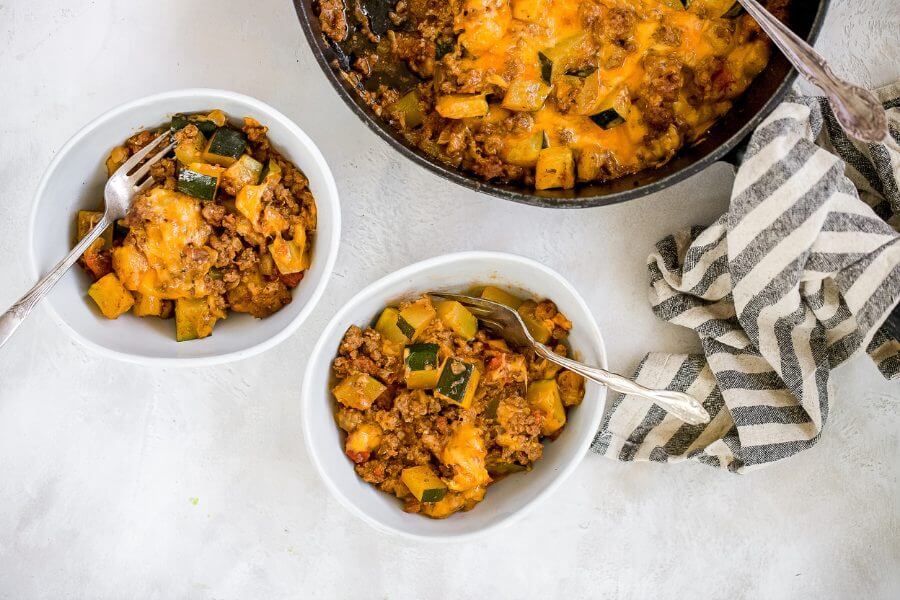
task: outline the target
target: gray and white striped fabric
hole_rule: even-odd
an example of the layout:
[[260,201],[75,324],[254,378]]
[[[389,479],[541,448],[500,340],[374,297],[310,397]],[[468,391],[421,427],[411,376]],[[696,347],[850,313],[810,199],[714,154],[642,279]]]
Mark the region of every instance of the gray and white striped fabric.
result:
[[900,190],[900,83],[877,91],[889,113],[892,139],[883,144],[862,145],[845,137],[824,99],[793,95],[767,118],[753,135],[735,178],[729,211],[709,227],[680,232],[662,239],[648,260],[651,304],[659,318],[696,330],[705,354],[687,355],[649,353],[639,365],[635,378],[644,385],[685,391],[702,400],[713,419],[708,425],[689,426],[649,401],[620,395],[613,399],[591,449],[616,460],[671,462],[692,459],[737,473],[778,461],[812,446],[819,439],[832,406],[831,369],[864,348],[887,378],[900,376],[900,342],[879,328],[900,298]]

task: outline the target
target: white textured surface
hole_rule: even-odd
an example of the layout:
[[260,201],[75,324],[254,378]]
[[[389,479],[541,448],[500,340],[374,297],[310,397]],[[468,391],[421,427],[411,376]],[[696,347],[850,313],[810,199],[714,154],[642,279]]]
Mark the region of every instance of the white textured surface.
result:
[[[160,371],[103,360],[67,339],[38,312],[0,354],[0,596],[6,598],[557,597],[897,597],[900,592],[900,520],[898,446],[900,384],[884,382],[866,358],[841,367],[834,375],[837,400],[821,444],[791,461],[741,478],[700,466],[622,465],[590,455],[559,492],[519,524],[477,543],[438,548],[397,541],[377,534],[336,505],[310,467],[300,438],[297,393],[306,354],[332,312],[360,286],[409,262],[448,251],[477,248],[512,251],[542,260],[568,277],[591,303],[606,337],[612,367],[629,372],[644,351],[693,348],[691,334],[654,320],[646,302],[644,260],[653,242],[672,229],[708,222],[724,209],[732,175],[721,165],[657,196],[605,209],[547,212],[480,197],[425,173],[393,154],[344,107],[319,73],[286,0],[161,0],[154,2],[0,0],[0,115],[0,177],[4,191],[0,206],[0,308],[10,304],[31,284],[24,269],[25,220],[38,178],[56,150],[85,122],[117,103],[161,90],[193,86],[223,87],[257,96],[290,116],[316,140],[335,172],[344,205],[345,235],[333,282],[312,318],[288,342],[260,357],[218,368]],[[835,0],[818,46],[840,72],[865,85],[880,85],[900,77],[900,7],[896,0]]]

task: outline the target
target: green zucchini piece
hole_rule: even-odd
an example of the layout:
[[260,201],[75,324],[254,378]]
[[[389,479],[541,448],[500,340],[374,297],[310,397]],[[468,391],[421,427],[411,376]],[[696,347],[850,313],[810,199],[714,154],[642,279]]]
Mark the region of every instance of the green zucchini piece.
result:
[[566,75],[579,77],[583,78],[587,77],[596,71],[596,66],[588,66],[575,69],[569,69],[565,71]]
[[212,314],[206,298],[178,298],[175,303],[176,341],[181,342],[208,337],[212,332],[216,319]]
[[407,339],[404,333],[397,326],[399,311],[394,308],[386,308],[379,317],[374,327],[374,329],[380,333],[382,337],[393,342],[405,343]]
[[507,162],[511,164],[523,167],[533,167],[537,162],[541,150],[546,138],[546,134],[541,130],[521,139],[510,140],[504,145],[502,157]]
[[421,344],[413,344],[404,349],[404,372],[407,387],[411,389],[430,389],[436,386],[440,373],[438,369],[438,344],[423,343]]
[[343,405],[360,410],[367,410],[372,404],[387,388],[378,380],[364,373],[356,373],[347,377],[332,390],[333,395]]
[[541,77],[547,85],[551,85],[552,79],[553,61],[543,52],[538,52],[538,56],[541,72]]
[[476,334],[478,326],[478,322],[476,318],[470,311],[457,301],[451,300],[445,300],[437,304],[437,314],[444,325],[459,335],[467,340],[473,340]]
[[456,44],[456,40],[452,38],[440,39],[435,42],[435,59],[440,60],[446,55],[454,51]]
[[279,164],[270,158],[264,166],[260,175],[259,180],[262,183],[266,183],[269,181],[276,183],[281,180],[282,170]]
[[127,236],[130,231],[130,229],[125,223],[124,219],[119,219],[114,222],[113,231],[113,239],[123,239]]
[[589,117],[593,122],[605,130],[624,123],[626,119],[613,108],[609,108]]
[[419,102],[419,95],[417,90],[412,90],[399,99],[390,107],[389,112],[403,124],[404,128],[412,129],[422,124],[424,117]]
[[486,464],[486,468],[489,474],[493,476],[501,476],[519,472],[523,472],[528,470],[527,467],[517,463],[505,461],[497,461],[495,462],[489,462]]
[[566,413],[560,397],[558,386],[556,380],[550,379],[531,382],[526,393],[526,400],[533,406],[543,413],[542,435],[549,436],[561,429],[566,422]]
[[426,464],[408,468],[402,470],[400,479],[403,483],[420,502],[426,502],[430,503],[437,502],[444,498],[447,491],[447,486]]
[[522,300],[518,299],[513,295],[503,290],[493,286],[486,286],[482,292],[480,297],[486,300],[495,302],[502,304],[511,308],[516,309],[522,304]]
[[245,150],[247,145],[246,139],[243,133],[227,127],[221,127],[215,131],[208,143],[203,157],[209,162],[222,165],[227,167],[231,165],[241,157]]
[[215,198],[219,183],[219,176],[211,170],[201,169],[202,165],[196,163],[188,167],[182,167],[178,172],[178,178],[176,184],[177,191],[199,199],[208,200],[212,200]]
[[524,323],[531,334],[538,342],[545,344],[549,341],[552,335],[552,330],[547,327],[543,320],[536,318],[535,311],[537,305],[534,301],[526,300],[520,304],[517,310]]
[[435,390],[435,396],[458,405],[464,408],[470,407],[480,379],[480,374],[473,364],[465,362],[456,358],[448,358],[444,363]]
[[208,137],[216,131],[217,127],[216,123],[206,118],[202,115],[186,115],[181,113],[173,115],[170,125],[171,131],[177,131],[184,128],[189,124],[195,124],[204,136]]
[[225,170],[223,174],[223,179],[231,184],[233,189],[238,191],[247,185],[256,185],[259,181],[263,169],[263,165],[248,154],[243,154],[240,158]]
[[405,368],[411,371],[419,371],[435,369],[438,367],[438,355],[439,345],[431,343],[418,343],[407,346],[404,352],[404,360]]
[[421,299],[400,310],[397,321],[397,326],[407,339],[412,342],[416,340],[435,317],[436,312],[428,299]]
[[[103,212],[97,211],[87,211],[81,210],[77,212],[76,229],[76,242],[81,241],[93,228],[100,220],[103,216]],[[108,227],[99,237],[105,242],[103,247],[108,249],[112,248],[113,234],[113,227]]]
[[626,121],[631,105],[626,87],[610,96],[601,104],[601,110],[589,117],[593,122],[603,129],[608,129],[622,124]]

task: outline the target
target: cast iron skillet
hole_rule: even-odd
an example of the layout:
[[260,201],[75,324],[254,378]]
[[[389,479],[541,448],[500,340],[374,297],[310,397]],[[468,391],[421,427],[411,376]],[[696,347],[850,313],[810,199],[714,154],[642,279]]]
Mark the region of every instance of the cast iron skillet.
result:
[[[520,186],[486,182],[473,175],[451,168],[414,147],[363,103],[350,84],[341,76],[337,54],[321,32],[317,15],[312,7],[313,0],[294,0],[294,4],[305,35],[320,66],[342,99],[366,125],[403,155],[440,176],[468,188],[519,203],[551,208],[584,208],[613,204],[657,192],[702,170],[718,160],[734,160],[730,154],[777,105],[789,90],[797,74],[784,57],[774,48],[769,64],[727,114],[716,123],[699,143],[682,149],[674,159],[660,168],[646,170],[611,182],[578,186],[573,190],[533,191]],[[794,0],[789,7],[789,26],[812,45],[820,30],[829,0]]]

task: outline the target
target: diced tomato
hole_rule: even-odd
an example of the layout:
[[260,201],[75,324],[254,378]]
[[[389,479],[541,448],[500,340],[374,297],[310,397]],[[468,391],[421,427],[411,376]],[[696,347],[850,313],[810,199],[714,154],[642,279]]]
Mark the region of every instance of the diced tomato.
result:
[[289,288],[293,288],[297,286],[303,278],[305,272],[297,272],[299,273],[285,274],[280,274],[279,277],[282,282]]

